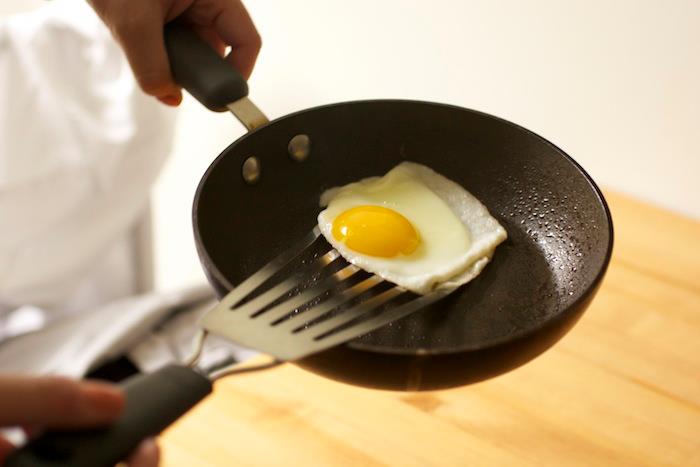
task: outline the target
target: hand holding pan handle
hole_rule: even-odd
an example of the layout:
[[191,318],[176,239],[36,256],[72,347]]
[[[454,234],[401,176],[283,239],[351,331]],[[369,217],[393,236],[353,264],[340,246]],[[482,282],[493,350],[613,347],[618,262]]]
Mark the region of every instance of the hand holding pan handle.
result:
[[185,89],[202,104],[212,111],[225,111],[228,104],[232,103],[248,95],[248,88],[247,83],[241,74],[230,64],[221,57],[190,28],[177,22],[166,24],[164,31],[164,37],[172,74],[176,82]]
[[150,374],[136,375],[122,384],[126,399],[125,409],[119,419],[112,425],[104,428],[64,431],[48,431],[11,454],[4,465],[10,467],[112,467],[125,458],[145,439],[158,434],[211,392],[212,384],[208,378],[194,370],[183,366],[170,365]]

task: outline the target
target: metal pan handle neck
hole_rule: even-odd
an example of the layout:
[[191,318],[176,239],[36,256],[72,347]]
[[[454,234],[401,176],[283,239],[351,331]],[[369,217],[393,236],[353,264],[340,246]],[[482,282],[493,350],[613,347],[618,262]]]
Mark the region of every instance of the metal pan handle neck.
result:
[[228,110],[245,126],[248,131],[253,130],[268,123],[270,121],[255,104],[247,97],[244,97],[227,105]]

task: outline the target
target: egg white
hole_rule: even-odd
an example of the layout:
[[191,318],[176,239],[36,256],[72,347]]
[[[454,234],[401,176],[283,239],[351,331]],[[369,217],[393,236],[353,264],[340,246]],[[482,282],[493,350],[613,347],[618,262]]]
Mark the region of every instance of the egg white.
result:
[[[325,238],[346,260],[365,270],[416,293],[425,294],[438,289],[451,291],[476,277],[490,260],[497,245],[507,238],[506,230],[489,214],[487,208],[461,186],[425,166],[410,162],[403,162],[381,177],[373,177],[330,189],[321,195],[320,205],[327,208],[318,215],[318,225]],[[417,249],[409,255],[400,255],[390,258],[375,257],[358,253],[333,237],[332,228],[334,219],[346,210],[360,205],[379,205],[392,209],[407,218],[418,232],[421,241]]]

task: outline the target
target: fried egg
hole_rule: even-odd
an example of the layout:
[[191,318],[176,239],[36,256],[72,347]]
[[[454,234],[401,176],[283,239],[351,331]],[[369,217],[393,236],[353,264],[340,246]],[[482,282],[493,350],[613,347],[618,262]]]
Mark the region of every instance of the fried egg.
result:
[[489,213],[486,207],[461,186],[425,166],[410,162],[403,162],[381,177],[373,177],[328,190],[321,195],[320,205],[326,208],[318,215],[318,225],[325,238],[347,261],[365,270],[415,293],[425,294],[438,289],[450,291],[471,280],[478,275],[490,260],[497,245],[506,239],[506,231]]

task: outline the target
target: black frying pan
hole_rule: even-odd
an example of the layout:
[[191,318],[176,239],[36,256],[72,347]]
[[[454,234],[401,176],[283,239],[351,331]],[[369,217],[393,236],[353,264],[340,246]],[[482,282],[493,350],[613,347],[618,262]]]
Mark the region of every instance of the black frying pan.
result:
[[[327,188],[383,173],[405,159],[422,163],[458,182],[483,202],[508,232],[508,240],[498,247],[492,261],[477,278],[433,306],[342,345],[296,362],[301,367],[340,381],[378,388],[421,390],[451,387],[493,377],[525,363],[550,347],[574,325],[594,296],[610,260],[613,239],[612,222],[604,198],[592,180],[576,162],[554,145],[522,127],[486,114],[449,105],[422,102],[389,100],[352,102],[319,107],[288,115],[258,128],[230,145],[208,168],[195,195],[193,218],[198,253],[207,276],[220,297],[307,232],[316,222],[319,195]],[[7,466],[108,466],[123,458],[141,439],[159,432],[212,390],[208,379],[184,367],[169,367],[137,378],[126,384],[127,406],[122,418],[104,430],[46,434],[9,458]],[[187,30],[173,26],[165,32],[175,78],[207,107],[217,110],[247,95],[247,86],[241,77]],[[305,134],[312,144],[308,157],[301,162],[289,158],[291,139]],[[243,180],[243,166],[254,156],[262,169],[255,184]],[[241,117],[251,127],[260,120],[244,106]]]
[[[327,188],[382,174],[405,159],[422,163],[458,182],[482,201],[508,232],[508,240],[498,247],[492,261],[477,278],[434,306],[343,345],[296,362],[303,368],[340,381],[378,388],[422,390],[451,387],[489,378],[519,366],[546,350],[570,329],[591,301],[609,262],[613,240],[612,220],[603,196],[589,175],[571,158],[548,141],[513,123],[479,112],[448,105],[414,101],[382,100],[343,103],[313,108],[283,117],[252,131],[232,144],[213,162],[201,180],[194,200],[193,219],[198,253],[207,276],[220,297],[312,229],[319,211],[319,195]],[[212,81],[193,75],[188,60],[173,62],[176,76],[202,103],[215,110],[248,94],[245,84],[212,53],[210,69],[221,68],[217,87],[207,87]],[[309,157],[298,163],[289,154],[289,142],[297,135],[307,135],[311,143]],[[253,155],[261,165],[260,179],[251,186],[242,176],[242,165]]]
[[[286,116],[237,140],[215,160],[200,183],[194,202],[194,226],[200,259],[210,281],[220,296],[304,235],[316,221],[319,194],[325,189],[374,175],[381,175],[404,159],[422,163],[462,185],[482,201],[508,232],[508,240],[497,249],[492,261],[476,279],[432,307],[343,345],[301,360],[298,365],[328,377],[355,384],[392,389],[438,389],[490,378],[524,363],[550,347],[575,323],[594,295],[608,263],[612,245],[612,223],[602,195],[588,175],[571,158],[549,142],[516,125],[485,114],[448,105],[406,101],[362,101],[319,107]],[[299,164],[287,156],[287,144],[296,134],[307,134],[313,147],[307,160]],[[260,159],[262,170],[259,182],[251,187],[241,177],[242,162],[252,154]]]

